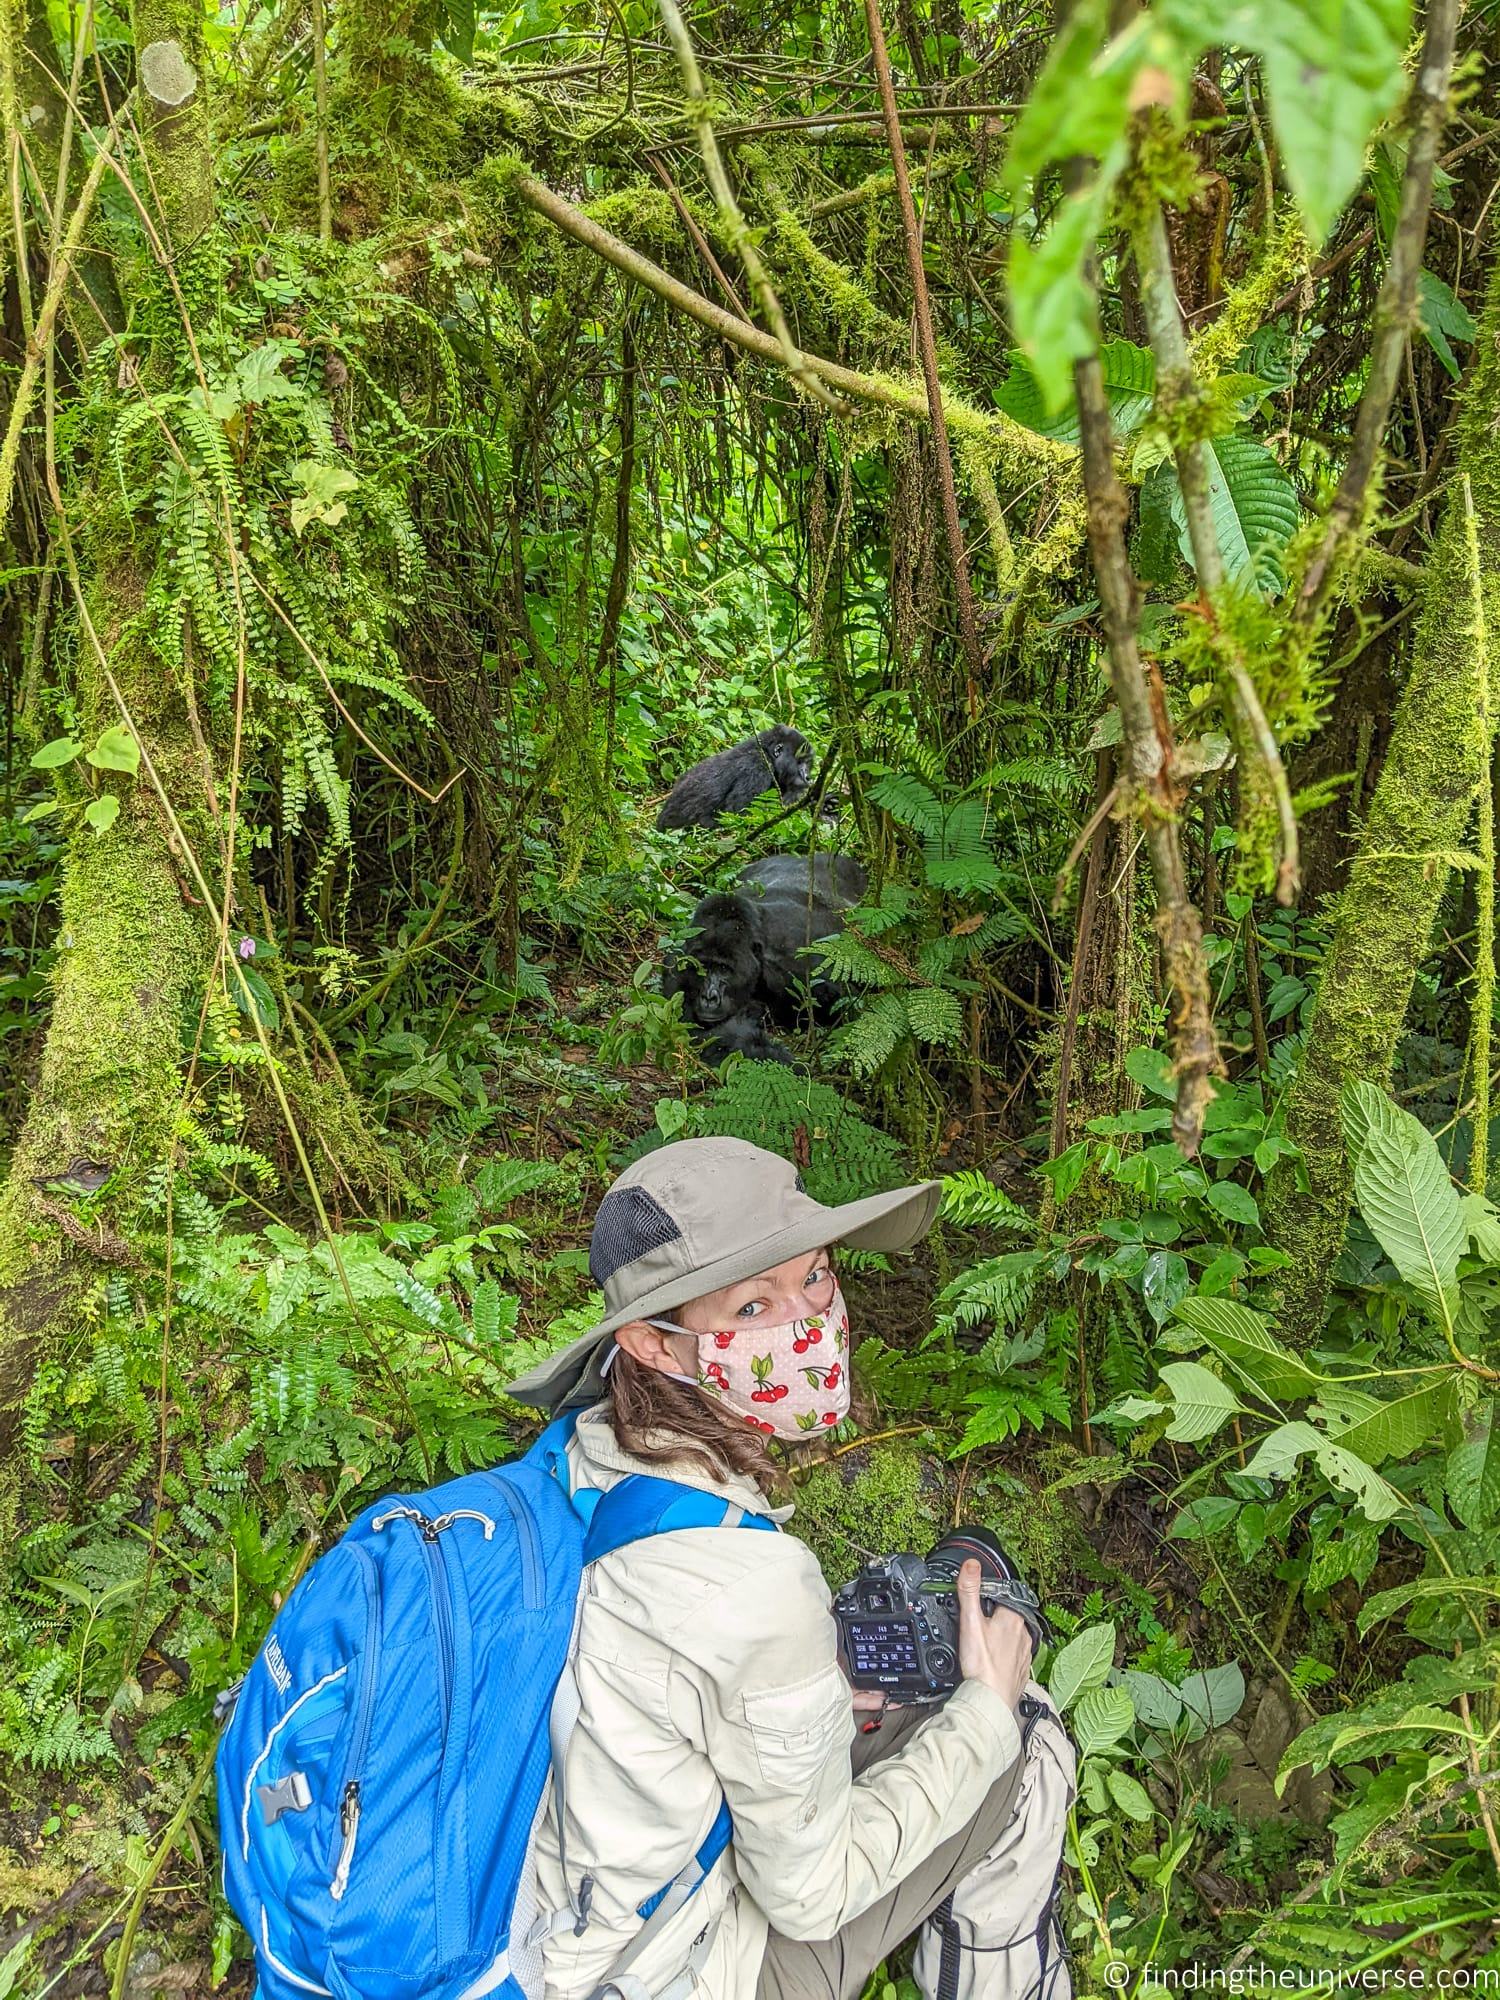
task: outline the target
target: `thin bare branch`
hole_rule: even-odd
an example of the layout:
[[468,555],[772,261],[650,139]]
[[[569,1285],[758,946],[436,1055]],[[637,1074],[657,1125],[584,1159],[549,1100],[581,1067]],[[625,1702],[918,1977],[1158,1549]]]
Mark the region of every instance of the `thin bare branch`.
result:
[[948,437],[920,233],[912,192],[890,64],[877,0],[865,0],[865,14],[903,226],[903,236],[913,296],[913,313],[919,354],[925,383],[945,529],[953,571],[953,585],[969,683],[970,716],[977,715],[978,691],[986,664],[978,633],[966,550],[958,510],[950,442]]

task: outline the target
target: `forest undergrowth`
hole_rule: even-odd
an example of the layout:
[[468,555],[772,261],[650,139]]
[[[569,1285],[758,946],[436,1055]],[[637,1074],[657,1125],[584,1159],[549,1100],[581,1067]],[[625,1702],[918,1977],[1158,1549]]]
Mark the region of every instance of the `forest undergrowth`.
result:
[[[823,1201],[941,1176],[941,1225],[913,1259],[847,1258],[857,1389],[851,1420],[796,1458],[797,1516],[830,1581],[964,1519],[992,1525],[1036,1582],[1056,1637],[1038,1664],[1080,1750],[1063,1908],[1078,1995],[1144,1991],[1167,1970],[1500,1977],[1500,1235],[1495,1150],[1493,633],[1500,573],[1500,336],[1493,8],[1395,0],[1048,8],[939,0],[798,9],[453,0],[10,1],[0,6],[6,217],[0,232],[0,1151],[0,1997],[249,1993],[250,1949],[219,1894],[212,1787],[215,1697],[247,1666],[284,1595],[366,1501],[514,1455],[536,1430],[505,1384],[599,1316],[586,1250],[599,1194],[645,1146],[727,1132],[790,1156]],[[842,993],[832,1021],[791,1033],[795,1061],[711,1064],[660,971],[700,899],[767,853],[855,855],[870,882],[817,967]],[[808,738],[813,791],[681,833],[654,827],[665,792],[696,761],[776,723]],[[868,2000],[913,2000],[901,1954],[874,1976]]]

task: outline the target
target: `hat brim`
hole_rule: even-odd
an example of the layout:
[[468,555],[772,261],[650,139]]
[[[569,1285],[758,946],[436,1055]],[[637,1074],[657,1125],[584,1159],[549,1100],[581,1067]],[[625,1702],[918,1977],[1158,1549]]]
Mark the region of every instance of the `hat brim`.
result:
[[603,1363],[614,1333],[622,1326],[651,1317],[768,1270],[805,1252],[836,1245],[876,1252],[895,1252],[911,1248],[927,1234],[937,1217],[943,1186],[934,1180],[833,1207],[811,1204],[799,1221],[689,1273],[682,1274],[637,1297],[510,1384],[506,1392],[515,1401],[556,1412],[596,1402],[606,1391]]

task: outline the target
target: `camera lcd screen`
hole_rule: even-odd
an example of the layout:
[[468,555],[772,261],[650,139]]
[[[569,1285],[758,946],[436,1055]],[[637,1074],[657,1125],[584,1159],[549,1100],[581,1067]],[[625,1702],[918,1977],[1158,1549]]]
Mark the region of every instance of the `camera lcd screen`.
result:
[[890,1619],[846,1619],[844,1628],[850,1664],[855,1676],[920,1676],[921,1667],[912,1620],[898,1617]]

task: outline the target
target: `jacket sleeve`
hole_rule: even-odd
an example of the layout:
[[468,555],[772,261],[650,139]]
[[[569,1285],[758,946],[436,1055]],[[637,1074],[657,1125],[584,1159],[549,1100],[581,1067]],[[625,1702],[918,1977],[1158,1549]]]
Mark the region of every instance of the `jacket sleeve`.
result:
[[852,1778],[849,1753],[855,1726],[850,1689],[839,1666],[828,1592],[811,1551],[787,1536],[767,1561],[765,1548],[696,1613],[692,1632],[673,1635],[680,1666],[668,1683],[676,1726],[702,1746],[722,1785],[734,1818],[734,1851],[739,1877],[776,1930],[793,1939],[827,1939],[909,1874],[974,1815],[991,1786],[1020,1753],[1018,1725],[1005,1701],[984,1685],[968,1680],[898,1750]]

